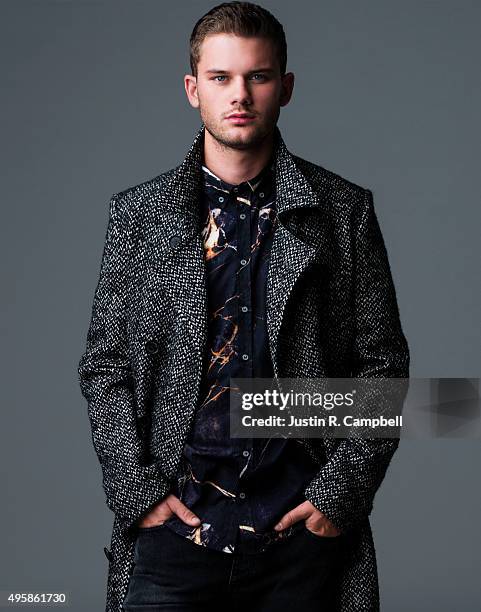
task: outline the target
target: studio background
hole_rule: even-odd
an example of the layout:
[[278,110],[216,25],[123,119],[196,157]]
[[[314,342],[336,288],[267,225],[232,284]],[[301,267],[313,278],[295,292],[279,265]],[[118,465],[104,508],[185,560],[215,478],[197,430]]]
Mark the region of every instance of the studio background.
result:
[[[99,465],[92,446],[86,405],[77,382],[77,365],[84,348],[107,223],[110,195],[162,173],[182,161],[200,124],[199,112],[189,106],[183,87],[183,75],[189,72],[188,40],[195,21],[218,2],[92,1],[1,1],[0,6],[2,160],[2,395],[0,592],[68,592],[72,612],[103,609],[107,564],[102,546],[108,546],[113,516],[105,504]],[[412,377],[480,377],[479,271],[480,197],[479,183],[481,89],[479,75],[481,7],[475,1],[322,1],[259,2],[283,23],[288,41],[288,68],[296,77],[292,101],[281,110],[279,128],[290,151],[371,189],[389,255],[404,330],[410,346]],[[389,612],[436,610],[440,612],[480,610],[480,439],[403,440],[377,495],[371,521],[378,560],[382,610]]]

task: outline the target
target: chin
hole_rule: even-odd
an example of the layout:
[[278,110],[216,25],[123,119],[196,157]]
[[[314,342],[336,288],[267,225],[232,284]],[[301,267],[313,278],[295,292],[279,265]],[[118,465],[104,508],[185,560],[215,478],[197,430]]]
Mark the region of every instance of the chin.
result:
[[204,121],[206,128],[214,139],[223,145],[235,149],[247,149],[258,144],[263,140],[265,133],[262,127],[258,125],[233,126],[228,126],[221,123],[211,127],[208,123]]
[[264,137],[264,131],[257,128],[252,129],[253,126],[234,126],[224,134],[224,141],[233,147],[244,148],[260,143]]

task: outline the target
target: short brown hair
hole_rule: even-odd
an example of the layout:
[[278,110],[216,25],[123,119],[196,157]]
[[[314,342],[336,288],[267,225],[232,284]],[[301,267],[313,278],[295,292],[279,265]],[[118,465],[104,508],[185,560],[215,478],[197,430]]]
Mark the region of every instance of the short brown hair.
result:
[[225,2],[214,7],[198,20],[194,27],[190,39],[190,64],[192,75],[197,76],[197,66],[200,59],[200,47],[206,36],[210,34],[225,33],[248,37],[262,37],[271,40],[275,45],[279,62],[281,76],[285,75],[287,62],[287,44],[283,27],[271,13],[259,5],[249,2],[233,1],[235,2]]

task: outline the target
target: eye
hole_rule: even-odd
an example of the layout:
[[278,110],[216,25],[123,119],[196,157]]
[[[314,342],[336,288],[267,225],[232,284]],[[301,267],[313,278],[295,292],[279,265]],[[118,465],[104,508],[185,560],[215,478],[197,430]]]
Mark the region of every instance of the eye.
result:
[[[213,80],[220,79],[218,78],[224,79],[227,77],[224,75],[218,75],[214,77],[213,76]],[[217,81],[220,82],[224,82],[222,81]]]
[[251,76],[256,77],[256,76],[260,77],[260,79],[264,80],[266,78],[264,74],[258,73],[255,74]]

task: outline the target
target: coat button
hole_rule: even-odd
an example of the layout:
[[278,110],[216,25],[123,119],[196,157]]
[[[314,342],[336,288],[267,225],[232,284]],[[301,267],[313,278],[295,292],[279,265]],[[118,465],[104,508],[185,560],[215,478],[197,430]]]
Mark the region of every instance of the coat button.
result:
[[158,349],[158,345],[155,341],[151,340],[148,340],[145,345],[145,346],[147,353],[152,354],[153,354],[157,353]]
[[110,563],[111,560],[112,562],[112,554],[110,550],[106,547],[103,548],[103,549],[106,556]]
[[170,246],[173,248],[177,247],[181,241],[180,236],[176,235],[174,235],[170,237],[169,242]]

